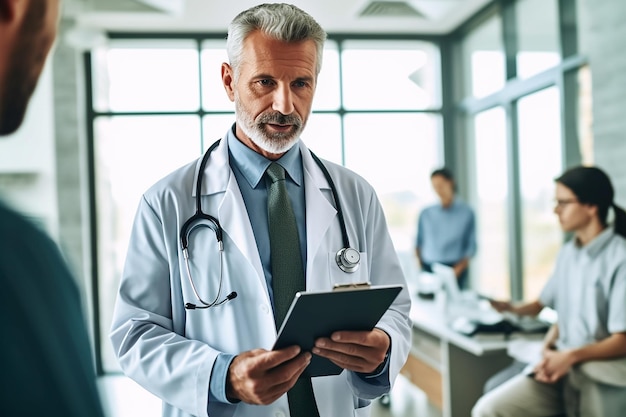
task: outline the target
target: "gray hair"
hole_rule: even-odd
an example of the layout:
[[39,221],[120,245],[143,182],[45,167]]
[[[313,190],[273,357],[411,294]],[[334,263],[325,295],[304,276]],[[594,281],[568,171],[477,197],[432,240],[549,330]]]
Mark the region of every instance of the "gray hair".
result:
[[266,3],[251,8],[242,12],[233,19],[228,28],[227,45],[227,52],[230,64],[237,76],[243,50],[243,44],[247,36],[256,30],[260,30],[265,34],[277,40],[287,42],[296,42],[308,40],[314,40],[316,47],[317,55],[316,76],[321,69],[324,43],[327,35],[320,25],[308,14],[294,5],[282,3]]

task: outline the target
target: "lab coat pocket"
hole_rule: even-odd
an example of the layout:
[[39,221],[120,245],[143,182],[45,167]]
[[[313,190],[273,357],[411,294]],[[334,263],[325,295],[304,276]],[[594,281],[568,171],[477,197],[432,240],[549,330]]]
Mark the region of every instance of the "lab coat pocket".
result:
[[327,257],[328,261],[328,274],[330,281],[330,286],[331,288],[337,285],[355,284],[369,282],[369,272],[367,254],[366,252],[360,252],[360,259],[358,268],[352,272],[345,272],[339,268],[336,258],[337,252],[329,252]]
[[354,417],[365,417],[370,416],[371,412],[372,405],[371,401],[359,399],[358,402],[360,403],[356,409],[355,407],[354,413]]

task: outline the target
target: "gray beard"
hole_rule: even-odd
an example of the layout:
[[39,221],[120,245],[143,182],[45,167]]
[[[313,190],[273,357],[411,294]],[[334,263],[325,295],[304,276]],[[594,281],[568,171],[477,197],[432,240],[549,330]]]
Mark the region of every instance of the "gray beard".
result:
[[[252,120],[236,101],[237,119],[238,125],[254,144],[266,152],[274,154],[281,154],[286,152],[294,146],[298,142],[300,134],[304,128],[304,124],[301,119],[296,116],[290,115],[283,115],[279,113],[264,113],[258,116],[256,120]],[[291,124],[292,128],[289,132],[269,133],[264,128],[267,123],[286,124]]]

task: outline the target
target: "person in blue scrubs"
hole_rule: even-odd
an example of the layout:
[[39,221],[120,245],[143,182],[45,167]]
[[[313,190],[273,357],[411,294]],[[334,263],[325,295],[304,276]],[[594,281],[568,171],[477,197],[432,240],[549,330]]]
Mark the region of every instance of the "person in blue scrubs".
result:
[[476,253],[475,215],[471,207],[457,197],[454,177],[451,171],[445,167],[434,171],[431,175],[431,182],[434,190],[440,199],[439,203],[426,207],[420,214],[418,222],[416,245],[415,249],[417,258],[423,271],[432,272],[432,264],[439,263],[452,267],[457,277],[459,287],[463,289],[468,287],[468,268],[471,257]]
[[[0,321],[3,335],[0,339],[0,416],[28,416],[103,417],[103,413],[97,388],[92,356],[78,289],[60,251],[52,240],[23,216],[0,203]],[[18,129],[23,120],[27,105],[34,90],[55,37],[60,8],[58,0],[0,0],[0,136],[9,135]]]

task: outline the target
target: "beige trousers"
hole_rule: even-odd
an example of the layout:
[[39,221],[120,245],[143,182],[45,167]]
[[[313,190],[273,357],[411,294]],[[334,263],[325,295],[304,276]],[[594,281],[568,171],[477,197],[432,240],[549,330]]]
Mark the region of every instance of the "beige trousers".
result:
[[579,417],[623,417],[626,413],[626,388],[596,381],[578,367],[574,367],[564,378],[555,384],[546,384],[538,382],[524,374],[518,375],[492,390],[479,399],[472,411],[472,417],[547,417],[558,416]]

